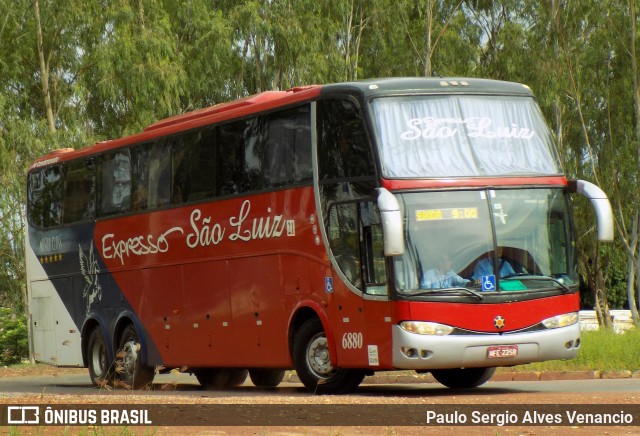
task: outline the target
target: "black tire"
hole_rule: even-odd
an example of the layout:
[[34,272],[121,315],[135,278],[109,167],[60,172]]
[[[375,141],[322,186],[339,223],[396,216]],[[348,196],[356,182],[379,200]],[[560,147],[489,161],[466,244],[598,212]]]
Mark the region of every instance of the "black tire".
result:
[[96,327],[91,332],[87,342],[86,356],[89,373],[92,383],[96,386],[103,387],[110,384],[113,381],[114,375],[113,367],[109,361],[107,344],[100,328]]
[[241,385],[245,382],[247,378],[249,373],[247,369],[234,369],[228,371],[229,375],[224,387],[236,387]]
[[131,323],[123,331],[119,344],[119,350],[116,361],[116,371],[119,379],[124,385],[124,387],[129,387],[133,389],[142,389],[151,386],[155,374],[153,369],[143,365],[140,353],[140,344],[137,332]]
[[285,374],[285,370],[259,369],[250,369],[249,372],[249,376],[252,382],[256,387],[271,388],[278,386],[284,378]]
[[488,368],[462,368],[435,370],[431,371],[434,378],[440,383],[450,388],[457,389],[473,388],[488,382],[495,372],[496,368],[494,367],[490,367]]
[[330,363],[329,353],[326,336],[321,323],[319,319],[315,318],[305,322],[296,334],[293,345],[293,361],[296,372],[300,380],[309,391],[316,394],[342,394],[354,391],[364,379],[365,374],[364,370],[356,369],[346,369],[334,368]]
[[203,368],[193,371],[198,381],[201,385],[203,389],[209,390],[218,389],[224,387],[227,383],[229,379],[230,373],[229,371],[221,369],[209,368]]

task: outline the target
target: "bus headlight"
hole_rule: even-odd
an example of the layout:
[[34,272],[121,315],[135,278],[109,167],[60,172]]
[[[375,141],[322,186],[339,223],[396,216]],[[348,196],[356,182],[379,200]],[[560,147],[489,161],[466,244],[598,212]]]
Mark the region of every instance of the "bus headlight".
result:
[[542,323],[545,327],[549,329],[553,329],[567,326],[577,323],[579,317],[578,312],[569,313],[560,315],[552,317],[542,321]]
[[412,333],[424,335],[435,335],[442,336],[450,334],[454,329],[453,327],[437,323],[432,322],[410,321],[405,321],[400,323],[400,327],[406,331]]

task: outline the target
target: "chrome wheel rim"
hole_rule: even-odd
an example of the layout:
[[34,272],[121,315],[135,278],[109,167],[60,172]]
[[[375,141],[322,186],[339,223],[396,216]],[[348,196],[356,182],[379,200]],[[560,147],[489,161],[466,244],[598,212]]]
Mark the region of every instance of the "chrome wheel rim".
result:
[[107,359],[106,354],[106,348],[101,341],[95,341],[91,349],[91,361],[93,372],[96,377],[103,377],[105,372]]
[[123,349],[123,363],[122,363],[125,374],[132,376],[135,371],[135,367],[137,359],[137,345],[132,339],[124,344]]
[[326,337],[325,337],[324,333],[319,333],[312,338],[307,347],[306,358],[307,364],[309,368],[317,377],[325,379],[329,378],[336,372],[330,362],[330,355]]

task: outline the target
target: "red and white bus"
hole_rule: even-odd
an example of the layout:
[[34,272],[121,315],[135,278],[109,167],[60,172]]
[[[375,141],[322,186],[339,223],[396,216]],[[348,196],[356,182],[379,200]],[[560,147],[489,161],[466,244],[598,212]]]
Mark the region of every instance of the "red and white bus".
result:
[[32,349],[35,360],[61,366],[86,366],[95,385],[118,381],[138,389],[150,384],[156,372],[185,367],[205,386],[233,386],[244,382],[248,374],[256,386],[276,386],[291,367],[310,391],[318,393],[352,392],[372,372],[401,369],[429,372],[444,385],[457,388],[478,386],[490,379],[496,367],[575,357],[580,344],[578,277],[570,192],[587,195],[597,212],[599,240],[613,239],[611,207],[604,192],[586,181],[569,182],[563,174],[550,132],[530,90],[522,84],[486,80],[404,78],[312,86],[260,94],[159,121],[138,134],[76,150],[59,150],[38,159],[28,170],[28,233],[26,245]]

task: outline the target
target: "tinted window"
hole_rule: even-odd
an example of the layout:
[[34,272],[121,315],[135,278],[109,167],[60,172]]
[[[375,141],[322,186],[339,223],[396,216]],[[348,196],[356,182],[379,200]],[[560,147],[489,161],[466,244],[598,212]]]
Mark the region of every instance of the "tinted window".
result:
[[63,223],[71,223],[91,219],[95,217],[95,167],[93,159],[76,161],[71,162],[63,167],[64,173],[64,190]]
[[353,102],[345,100],[327,100],[318,102],[318,144],[319,176],[320,180],[351,178],[374,175],[374,166],[361,113]]
[[263,183],[261,160],[263,153],[261,124],[259,118],[253,118],[223,125],[219,127],[219,156],[216,169],[216,182],[217,194],[223,196],[258,190],[262,189]]
[[328,234],[330,246],[336,261],[342,272],[351,284],[357,288],[362,290],[362,283],[360,267],[360,258],[358,234],[358,203],[348,203],[344,204],[335,205],[329,209],[329,230]]
[[265,124],[267,141],[265,161],[263,165],[265,169],[265,176],[268,185],[274,187],[312,181],[312,165],[310,131],[310,123],[309,106],[294,109],[267,116]]
[[28,212],[31,223],[36,226],[47,228],[61,224],[62,220],[61,188],[62,188],[60,169],[59,167],[51,167],[30,174],[29,179],[28,202]]
[[131,162],[130,151],[126,149],[100,156],[99,167],[100,196],[99,194],[100,216],[106,216],[129,211],[131,207]]
[[134,183],[132,210],[141,210],[152,209],[168,205],[170,203],[171,193],[170,185],[171,179],[171,162],[170,147],[163,142],[138,146],[133,149],[133,164],[132,168]]
[[209,128],[179,136],[174,139],[173,150],[173,166],[175,173],[173,187],[173,203],[178,203],[213,197],[215,190],[215,177],[214,128]]
[[[299,107],[200,129],[107,153],[95,158],[96,168],[93,159],[73,162],[65,166],[64,174],[56,167],[33,172],[29,177],[29,218],[34,225],[47,227],[61,224],[63,208],[65,212],[64,224],[94,218],[97,210],[98,216],[111,216],[116,214],[153,209],[216,197],[261,191],[267,189],[312,182],[310,105]],[[63,187],[65,200],[62,206],[62,191]],[[347,162],[343,166],[357,168]]]

